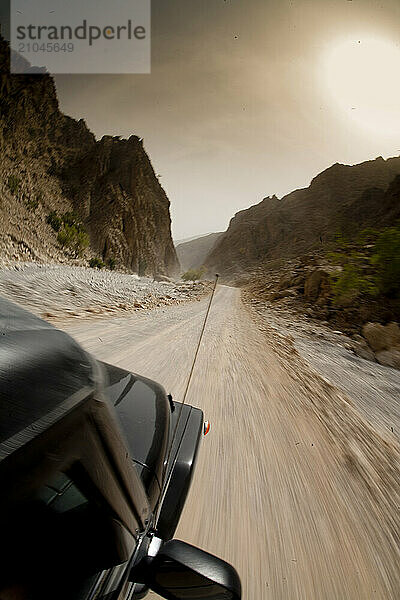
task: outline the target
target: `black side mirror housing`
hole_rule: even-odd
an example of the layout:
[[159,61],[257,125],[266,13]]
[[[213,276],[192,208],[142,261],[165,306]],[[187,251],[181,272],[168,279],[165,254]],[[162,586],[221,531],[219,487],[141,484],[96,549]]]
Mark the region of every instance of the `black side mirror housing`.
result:
[[241,600],[241,582],[236,570],[226,562],[202,550],[179,540],[170,540],[163,545],[157,555],[152,559],[147,558],[134,569],[129,579],[144,583],[154,591],[168,600]]

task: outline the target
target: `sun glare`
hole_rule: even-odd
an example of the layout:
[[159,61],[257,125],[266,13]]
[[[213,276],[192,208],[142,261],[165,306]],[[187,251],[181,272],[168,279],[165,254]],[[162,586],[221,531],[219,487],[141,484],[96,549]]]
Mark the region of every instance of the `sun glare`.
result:
[[383,135],[395,135],[400,133],[400,46],[388,41],[373,39],[358,38],[341,42],[331,48],[325,57],[324,66],[324,74],[328,88],[333,98],[343,111],[348,112],[349,116],[360,125]]

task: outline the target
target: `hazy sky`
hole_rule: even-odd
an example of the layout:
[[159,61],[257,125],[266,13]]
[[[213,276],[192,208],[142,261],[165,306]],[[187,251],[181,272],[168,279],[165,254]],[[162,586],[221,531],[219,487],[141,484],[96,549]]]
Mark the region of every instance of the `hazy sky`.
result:
[[225,229],[234,213],[260,201],[265,196],[275,194],[281,196],[297,188],[309,185],[311,178],[334,162],[354,163],[380,156],[400,155],[400,0],[153,0],[152,5],[152,75],[57,76],[56,81],[62,110],[72,116],[84,119],[98,138],[105,134],[128,136],[134,133],[144,138],[144,145],[170,199],[174,239]]

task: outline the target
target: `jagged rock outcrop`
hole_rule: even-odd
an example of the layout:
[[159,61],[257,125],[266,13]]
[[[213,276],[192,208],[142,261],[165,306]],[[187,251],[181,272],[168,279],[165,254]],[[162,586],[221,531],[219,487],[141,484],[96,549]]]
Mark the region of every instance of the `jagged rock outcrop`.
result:
[[61,176],[64,183],[64,190],[71,199],[75,210],[82,218],[90,234],[91,246],[104,261],[112,257],[132,270],[141,274],[176,274],[178,269],[177,257],[171,238],[170,226],[169,201],[154,172],[141,140],[135,135],[126,140],[105,136],[62,172]]
[[224,234],[220,232],[205,235],[176,245],[176,250],[182,271],[186,271],[190,269],[198,269],[204,265],[206,258],[217,242],[219,238]]
[[54,81],[48,74],[34,75],[9,75],[9,46],[0,37],[0,259],[33,259],[41,261],[75,262],[73,253],[60,245],[57,233],[47,221],[48,214],[54,211],[58,215],[74,212],[90,243],[78,261],[85,265],[88,258],[95,256],[105,261],[112,260],[115,265],[123,269],[150,275],[176,275],[180,268],[171,236],[170,225],[169,201],[156,176],[141,141],[135,135],[126,140],[108,136],[97,142],[82,119],[78,121],[62,114],[59,108]]
[[217,271],[223,274],[228,279],[255,267],[263,261],[278,258],[292,258],[314,249],[323,248],[331,241],[338,232],[351,235],[368,226],[383,226],[391,223],[400,216],[399,188],[400,184],[400,157],[385,160],[380,157],[374,160],[351,166],[336,164],[315,177],[308,188],[297,190],[280,199],[275,196],[266,198],[258,204],[236,214],[231,221],[227,231],[218,241],[206,260],[206,264],[210,272]]

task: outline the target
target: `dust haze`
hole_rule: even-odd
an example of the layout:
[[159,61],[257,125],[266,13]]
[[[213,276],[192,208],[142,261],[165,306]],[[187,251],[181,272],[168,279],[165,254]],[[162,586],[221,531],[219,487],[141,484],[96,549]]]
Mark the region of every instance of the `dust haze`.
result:
[[[326,54],[344,39],[356,41],[374,39],[382,40],[398,48],[398,25],[400,18],[400,4],[396,1],[357,1],[217,0],[206,2],[194,0],[153,0],[152,5],[152,75],[120,76],[57,76],[56,81],[62,109],[71,116],[84,118],[97,137],[107,134],[129,137],[133,132],[141,137],[171,201],[173,238],[178,240],[204,233],[225,230],[232,215],[274,193],[279,197],[295,189],[308,186],[312,177],[335,162],[352,164],[380,156],[387,157],[399,154],[398,131],[371,131],[355,118],[356,110],[339,105],[332,96],[326,74]],[[394,80],[400,66],[400,61],[394,57],[390,66]],[[376,109],[387,110],[387,94],[383,93]],[[400,122],[398,108],[395,118]]]

